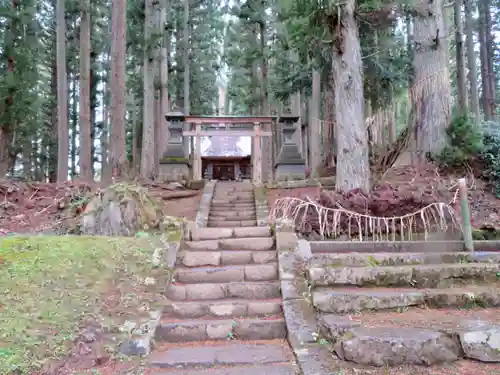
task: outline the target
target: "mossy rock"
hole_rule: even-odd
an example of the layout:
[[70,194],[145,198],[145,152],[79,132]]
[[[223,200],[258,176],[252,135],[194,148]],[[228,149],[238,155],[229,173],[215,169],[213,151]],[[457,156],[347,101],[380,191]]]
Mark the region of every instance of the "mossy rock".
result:
[[164,215],[160,204],[150,195],[146,189],[138,185],[122,183],[118,183],[108,187],[92,198],[88,204],[82,216],[81,223],[81,234],[92,235],[119,236],[132,236],[139,231],[146,231],[158,229]]
[[500,228],[496,227],[492,225],[484,225],[479,228],[472,231],[472,236],[474,240],[500,240]]
[[199,180],[193,180],[187,181],[186,185],[185,186],[190,189],[195,190],[202,190],[205,186],[206,181],[203,179]]

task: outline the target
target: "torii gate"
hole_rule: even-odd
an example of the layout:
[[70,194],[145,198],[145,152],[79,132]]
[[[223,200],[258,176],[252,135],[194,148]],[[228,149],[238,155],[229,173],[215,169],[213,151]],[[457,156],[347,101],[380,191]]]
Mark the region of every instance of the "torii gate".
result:
[[[254,184],[262,184],[262,158],[261,137],[271,137],[273,133],[268,131],[261,131],[261,124],[272,124],[276,118],[275,116],[259,116],[255,117],[237,116],[185,116],[184,121],[189,124],[194,124],[194,130],[183,131],[182,136],[195,136],[195,141],[193,165],[193,179],[197,180],[202,179],[201,136],[235,136],[240,137],[247,136],[251,136],[253,140],[253,144],[252,155],[253,159],[252,180]],[[201,129],[203,124],[226,124],[224,130]],[[239,125],[248,124],[253,124],[253,129],[231,129],[231,125]]]

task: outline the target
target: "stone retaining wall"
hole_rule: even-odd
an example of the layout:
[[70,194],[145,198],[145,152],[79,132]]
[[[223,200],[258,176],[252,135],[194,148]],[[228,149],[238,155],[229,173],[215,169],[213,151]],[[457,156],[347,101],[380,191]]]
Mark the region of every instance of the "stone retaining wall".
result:
[[215,187],[216,181],[212,180],[205,184],[202,197],[200,201],[200,205],[196,216],[195,223],[198,228],[206,227],[208,220],[210,208]]
[[279,263],[279,274],[281,285],[284,311],[288,334],[288,340],[296,357],[298,363],[304,375],[330,374],[329,363],[331,359],[331,354],[326,346],[317,341],[319,337],[315,311],[311,302],[311,297],[304,271],[307,261],[312,255],[307,241],[299,240],[293,229],[279,224],[276,229],[276,241]]
[[[464,245],[463,241],[398,241],[394,242],[378,241],[310,241],[311,253],[345,253],[356,252],[363,253],[386,252],[410,252],[414,253],[421,252],[427,253],[436,252],[456,252],[465,251]],[[474,241],[474,251],[500,251],[500,241],[494,241],[482,240],[480,241]]]

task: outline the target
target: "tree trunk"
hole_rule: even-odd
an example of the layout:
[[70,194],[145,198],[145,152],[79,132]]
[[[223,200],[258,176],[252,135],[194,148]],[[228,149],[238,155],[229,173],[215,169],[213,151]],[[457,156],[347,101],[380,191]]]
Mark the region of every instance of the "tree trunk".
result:
[[[51,126],[48,143],[48,181],[54,184],[57,180],[57,170],[58,162],[57,164],[58,150],[58,118],[57,97],[58,88],[57,81],[57,59],[54,53],[52,57],[51,76],[51,95],[53,99],[51,111]],[[57,46],[55,34],[53,40],[54,51],[56,50]],[[56,26],[56,22],[54,22],[54,26]]]
[[155,123],[154,119],[155,115],[154,80],[154,63],[151,39],[154,26],[153,17],[153,0],[146,0],[145,5],[145,40],[143,70],[143,82],[144,86],[143,105],[142,146],[140,174],[142,178],[151,179],[154,177],[155,162]]
[[80,177],[85,181],[93,181],[92,166],[92,141],[91,137],[92,129],[91,119],[90,80],[90,0],[81,0],[81,7],[80,36],[80,77],[79,86],[80,90],[79,103],[80,127],[80,148],[79,153]]
[[488,45],[491,38],[490,34],[492,30],[488,30],[488,24],[491,24],[488,5],[490,3],[486,0],[478,0],[478,37],[480,45],[479,47],[480,51],[481,71],[483,109],[485,120],[490,121],[494,119],[495,113],[494,93],[495,89],[492,85],[492,72],[490,72],[490,58],[494,57],[488,55],[491,49]]
[[110,161],[113,177],[124,177],[127,172],[127,165],[125,127],[125,102],[126,88],[125,65],[126,41],[126,20],[127,0],[112,0],[112,27],[111,62],[111,77],[110,81],[111,103],[111,111],[110,115],[111,125],[110,150]]
[[160,108],[160,131],[158,135],[160,142],[160,151],[159,149],[160,158],[167,151],[168,143],[168,125],[165,116],[169,111],[168,78],[168,70],[169,66],[168,62],[169,52],[168,48],[169,44],[170,35],[167,22],[169,22],[169,17],[166,16],[169,9],[170,4],[169,0],[162,0],[160,19],[161,32],[163,36],[161,50],[160,73],[160,80],[161,86],[160,99],[161,103]]
[[313,178],[317,176],[318,169],[320,165],[321,154],[320,137],[320,120],[319,122],[320,113],[321,80],[321,75],[317,69],[312,72],[312,95],[310,99],[309,114],[309,155],[309,164]]
[[[183,106],[185,115],[190,115],[190,26],[189,22],[190,14],[190,7],[189,0],[184,0],[184,12],[183,35],[183,51],[184,75],[183,80],[184,86],[183,93],[184,97]],[[193,146],[194,138],[189,139],[189,137],[183,137],[183,143],[185,155],[189,157],[189,145]]]
[[184,48],[183,50],[184,56],[184,113],[186,115],[190,114],[190,30],[189,23],[190,11],[190,7],[189,0],[184,0],[184,30],[183,34]]
[[461,14],[461,11],[463,0],[456,0],[454,4],[454,16],[455,30],[456,52],[456,61],[457,69],[456,67],[457,83],[457,102],[459,108],[461,112],[466,113],[467,111],[467,89],[465,73],[465,60],[464,56],[463,33],[463,26]]
[[68,86],[68,90],[70,93],[71,98],[70,105],[70,120],[69,124],[71,128],[71,132],[69,135],[69,141],[70,145],[69,149],[70,155],[70,176],[73,180],[77,175],[77,146],[78,120],[77,88],[76,83],[77,78],[76,72],[71,72],[72,68],[68,65],[68,69],[70,72],[70,82]]
[[414,122],[415,142],[417,160],[423,161],[428,157],[439,155],[446,142],[446,130],[450,121],[451,112],[450,101],[451,91],[447,57],[447,44],[443,40],[448,36],[442,32],[445,30],[442,2],[438,0],[431,2],[422,0],[419,4],[419,11],[414,20],[414,33],[413,74],[414,84],[411,90],[411,99]]
[[340,191],[347,191],[358,188],[367,193],[370,189],[370,170],[369,166],[367,134],[364,121],[364,103],[362,65],[359,35],[355,16],[356,0],[347,0],[340,8],[339,14],[341,18],[335,31],[335,40],[333,44],[332,66],[335,101],[335,117],[337,126],[336,137],[337,160],[336,181],[336,189]]
[[[259,23],[259,31],[260,43],[259,47],[261,59],[261,78],[260,82],[261,92],[261,105],[262,115],[266,116],[270,115],[269,94],[268,89],[268,66],[265,45],[266,47],[266,24],[264,21]],[[272,141],[272,137],[263,137],[262,142],[262,175],[263,181],[270,181],[273,177],[273,162]],[[265,124],[262,129],[268,132],[272,131],[272,124]],[[263,7],[262,11],[264,12],[265,8]]]
[[468,78],[470,86],[470,101],[472,112],[477,122],[480,117],[480,113],[479,94],[477,82],[477,71],[475,49],[473,34],[473,18],[472,14],[474,7],[473,0],[465,0],[464,2],[465,24],[467,40],[467,50]]
[[[111,181],[112,175],[112,170],[110,166],[109,160],[110,138],[111,134],[110,115],[110,75],[109,68],[111,65],[111,44],[108,44],[105,57],[102,63],[102,70],[106,72],[103,82],[103,94],[102,98],[103,104],[103,110],[102,108],[103,118],[102,131],[100,143],[101,143],[101,181]],[[112,24],[108,23],[107,37],[111,38]]]
[[493,26],[491,16],[491,11],[492,7],[491,0],[484,0],[485,3],[484,8],[485,20],[484,29],[485,33],[486,55],[486,62],[488,69],[488,83],[490,91],[489,94],[488,107],[489,105],[489,111],[492,115],[492,120],[494,120],[496,116],[496,78],[493,61],[495,57],[495,43],[493,33]]
[[326,167],[331,167],[335,165],[336,152],[335,143],[336,145],[335,134],[335,97],[333,89],[333,74],[330,72],[324,88],[324,93],[323,138],[323,165]]
[[68,88],[66,66],[66,31],[65,8],[65,0],[57,0],[56,14],[57,12],[57,25],[56,31],[57,45],[57,89],[58,127],[58,157],[57,178],[58,182],[67,181],[68,177],[69,136],[68,127]]
[[[175,78],[175,102],[176,110],[184,113],[183,81],[184,67],[183,58],[184,54],[180,52],[184,49],[183,32],[183,23],[182,18],[185,17],[180,9],[176,17],[175,42],[175,69],[176,73]],[[183,15],[182,17],[179,15]]]

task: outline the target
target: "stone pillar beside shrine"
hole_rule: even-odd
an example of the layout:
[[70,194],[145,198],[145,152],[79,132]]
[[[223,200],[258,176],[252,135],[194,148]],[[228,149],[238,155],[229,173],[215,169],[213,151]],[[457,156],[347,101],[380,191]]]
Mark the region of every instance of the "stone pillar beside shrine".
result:
[[177,181],[190,179],[191,175],[190,171],[191,166],[185,150],[183,136],[184,125],[185,116],[181,113],[171,113],[166,115],[169,133],[167,150],[160,159],[159,174],[159,179],[163,181]]
[[288,179],[305,179],[305,161],[296,142],[296,138],[295,136],[297,123],[299,120],[299,116],[282,116],[278,119],[279,127],[283,133],[281,138],[283,141],[277,159],[275,166],[275,177],[277,180]]

